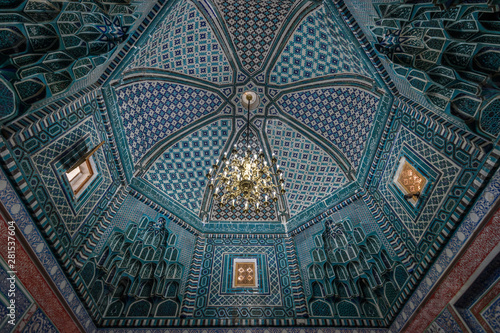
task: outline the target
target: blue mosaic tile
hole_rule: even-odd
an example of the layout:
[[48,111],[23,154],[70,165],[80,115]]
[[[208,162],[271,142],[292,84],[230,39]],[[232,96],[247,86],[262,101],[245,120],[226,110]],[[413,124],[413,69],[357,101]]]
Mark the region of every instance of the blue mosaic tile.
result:
[[41,332],[48,333],[57,333],[59,332],[55,326],[40,308],[38,308],[26,325],[21,333],[37,333]]
[[446,332],[450,332],[459,333],[463,332],[460,327],[458,323],[457,323],[452,315],[446,307],[431,324],[426,330],[425,333]]
[[181,73],[216,83],[232,83],[233,72],[228,60],[211,27],[191,1],[178,1],[168,14],[156,27],[146,42],[135,55],[125,70],[140,68],[158,68]]
[[305,17],[288,41],[279,58],[278,62],[271,73],[270,82],[276,84],[284,84],[337,73],[354,73],[371,77],[358,52],[354,45],[344,34],[341,23],[337,22],[326,8],[322,6]]
[[278,102],[282,109],[298,121],[328,140],[344,154],[350,164],[356,169],[360,162],[367,138],[371,129],[379,100],[377,97],[365,91],[352,87],[342,87],[338,88],[331,88],[315,89],[284,95]]
[[50,194],[50,199],[59,213],[70,235],[74,234],[88,216],[100,199],[106,194],[113,182],[111,176],[103,149],[99,149],[95,154],[94,160],[102,180],[102,181],[89,196],[83,204],[75,207],[70,196],[67,192],[61,185],[61,179],[64,175],[57,174],[51,162],[57,159],[59,155],[87,135],[90,135],[90,140],[93,147],[97,146],[101,140],[98,133],[98,125],[95,124],[93,117],[89,117],[66,134],[58,139],[53,143],[47,146],[31,156],[35,169],[43,180],[46,189]]
[[[397,138],[394,143],[393,149],[380,183],[379,189],[384,198],[391,206],[416,241],[419,241],[426,230],[434,219],[436,214],[443,203],[452,184],[454,184],[459,173],[460,169],[457,165],[426,143],[420,138],[409,130],[402,126]],[[417,216],[412,216],[404,207],[395,195],[389,188],[393,181],[393,174],[399,165],[400,154],[403,147],[408,147],[411,151],[418,152],[421,159],[439,170],[441,177],[435,182],[434,187],[428,198],[421,198],[427,200],[424,206]]]
[[285,185],[287,190],[286,195],[286,199],[291,217],[295,215],[333,192],[348,182],[348,179],[340,168],[328,154],[301,134],[286,125],[280,121],[274,120],[268,120],[266,128],[269,142],[272,150],[277,156],[278,162],[284,173],[284,177],[286,181]]
[[215,94],[207,91],[173,83],[149,81],[132,84],[121,88],[117,91],[117,102],[122,115],[123,125],[125,133],[134,163],[138,162],[156,143],[204,116],[214,112],[222,103],[222,98]]
[[[294,304],[290,282],[287,258],[284,247],[283,239],[266,239],[252,240],[251,245],[248,240],[228,239],[207,239],[207,250],[204,255],[202,266],[201,275],[208,278],[201,278],[199,287],[197,291],[197,304],[205,304],[205,306],[196,308],[194,313],[196,317],[223,317],[227,310],[228,315],[231,307],[244,314],[256,306],[262,307],[258,316],[262,318],[271,317],[289,317],[295,315]],[[231,281],[232,258],[257,259],[257,274],[262,278],[259,282],[259,286],[255,292],[249,293],[244,290],[238,290],[231,288],[232,280]]]
[[207,185],[206,173],[220,156],[225,145],[232,128],[231,120],[220,120],[202,128],[179,141],[167,149],[161,155],[151,166],[148,171],[144,174],[143,178],[170,197],[178,202],[188,209],[198,214],[200,209],[204,191]]
[[489,326],[493,329],[494,332],[499,332],[500,330],[500,297],[497,297],[494,301],[489,304],[483,311],[481,315],[485,320]]
[[[231,36],[236,49],[237,54],[243,66],[249,73],[253,73],[259,70],[263,65],[266,57],[278,32],[295,1],[287,0],[278,1],[240,0],[232,0],[228,1],[216,0],[215,2],[221,13]],[[240,24],[244,20],[247,24]]]
[[152,220],[157,220],[158,213],[153,209],[138,200],[130,195],[128,195],[113,218],[111,222],[102,235],[99,240],[99,241],[94,250],[94,253],[100,253],[103,247],[106,243],[109,237],[116,228],[120,228],[124,232],[131,221],[139,221],[142,216],[146,215]]

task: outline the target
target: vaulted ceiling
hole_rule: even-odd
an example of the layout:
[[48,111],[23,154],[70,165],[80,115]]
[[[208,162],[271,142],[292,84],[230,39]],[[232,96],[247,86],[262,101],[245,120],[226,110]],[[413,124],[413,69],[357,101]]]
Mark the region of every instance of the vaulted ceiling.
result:
[[[380,110],[380,101],[385,92],[377,84],[365,56],[356,45],[350,33],[326,3],[306,1],[249,1],[239,4],[235,1],[216,1],[212,4],[206,2],[180,1],[174,3],[165,16],[147,32],[147,36],[127,56],[112,80],[112,89],[116,97],[118,121],[114,123],[115,131],[122,131],[131,164],[138,170],[133,176],[194,218],[208,223],[216,221],[273,222],[284,224],[304,211],[314,206],[357,179],[375,119],[388,110]],[[243,145],[246,113],[240,102],[244,91],[253,91],[261,97],[259,107],[250,113],[251,141],[254,148],[263,149],[268,160],[273,152],[277,155],[279,164],[285,173],[287,194],[258,214],[253,208],[245,215],[238,209],[234,211],[213,201],[205,176],[211,165],[235,144]]]
[[[339,326],[403,329],[481,224],[499,196],[498,176],[489,182],[499,163],[499,75],[498,6],[482,0],[480,4],[443,4],[445,10],[430,2],[375,4],[359,1],[319,0],[80,0],[76,1],[0,0],[0,167],[0,198],[39,261],[82,331],[103,329],[151,327],[288,326],[301,325],[333,331]],[[235,146],[262,149],[268,163],[274,153],[285,177],[286,195],[260,212],[221,205],[213,196],[205,175],[214,162]],[[65,176],[72,157],[103,143],[94,155],[96,176],[78,198]],[[234,288],[232,262],[249,257],[259,268],[263,283],[251,291]],[[426,188],[415,198],[401,190],[397,174],[405,161],[425,179]],[[259,95],[260,103],[248,118],[240,99],[247,90]],[[455,48],[454,32],[467,30],[467,47]],[[437,44],[431,35],[446,36]]]

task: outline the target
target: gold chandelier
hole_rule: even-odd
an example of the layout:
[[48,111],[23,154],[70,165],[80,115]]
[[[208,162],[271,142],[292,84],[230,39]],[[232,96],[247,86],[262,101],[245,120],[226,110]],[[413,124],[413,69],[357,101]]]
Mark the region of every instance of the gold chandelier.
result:
[[[243,204],[245,213],[248,211],[251,205],[255,206],[256,212],[260,212],[261,205],[267,206],[271,201],[276,202],[279,196],[285,193],[283,174],[278,165],[276,165],[277,160],[274,152],[272,155],[271,164],[267,163],[262,148],[258,153],[253,153],[249,141],[249,133],[250,107],[253,103],[255,107],[258,98],[256,94],[252,92],[246,92],[243,95],[242,105],[247,104],[247,108],[246,151],[239,153],[236,143],[228,160],[226,151],[219,166],[219,159],[210,169],[206,176],[210,180],[209,187],[211,190],[215,187],[213,198],[216,199],[220,197],[220,205],[223,206],[229,203],[233,209],[238,205]],[[272,176],[277,178],[280,184],[279,188],[273,182]]]

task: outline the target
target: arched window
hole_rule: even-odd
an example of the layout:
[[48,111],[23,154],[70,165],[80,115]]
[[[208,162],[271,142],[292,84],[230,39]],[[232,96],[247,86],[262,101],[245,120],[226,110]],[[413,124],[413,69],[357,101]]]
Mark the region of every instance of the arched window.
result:
[[126,235],[128,239],[132,240],[136,237],[138,229],[137,230],[137,225],[133,224],[134,225],[129,225],[126,232]]
[[119,251],[121,247],[122,243],[124,240],[124,238],[122,234],[116,234],[112,242],[110,247],[112,251]]
[[347,247],[347,253],[349,260],[354,259],[356,257],[356,253],[353,246],[350,243]]
[[146,297],[146,298],[151,296],[153,291],[153,283],[152,281],[148,281],[143,283],[142,283],[138,293],[139,298],[140,297]]
[[107,258],[108,258],[109,252],[109,248],[106,248],[104,252],[102,254],[99,260],[98,265],[99,266],[103,267],[105,263]]
[[383,263],[386,268],[386,269],[390,269],[392,266],[385,250],[382,250],[380,255]]
[[111,284],[116,273],[116,265],[113,265],[112,269],[111,269],[106,278],[106,283]]
[[146,234],[145,242],[143,242],[147,245],[152,245],[154,243],[155,233],[152,231],[150,231],[146,233]]
[[341,253],[340,251],[342,250],[337,250],[335,253],[335,257],[336,261],[340,263],[345,261],[343,259]]
[[357,243],[361,243],[362,242],[364,238],[364,234],[361,228],[355,228],[354,232],[354,236],[355,240]]
[[122,296],[127,294],[130,284],[130,279],[126,278],[122,278],[119,282],[115,291],[113,295],[113,297],[122,297]]
[[347,245],[347,240],[344,234],[342,233],[338,235],[337,234],[336,238],[335,238],[340,247],[345,247],[343,246]]
[[345,268],[342,266],[336,266],[335,269],[336,277],[337,275],[338,279],[345,280],[347,279],[347,276]]
[[341,282],[337,282],[336,284],[336,288],[338,293],[338,296],[342,298],[346,298],[351,297],[351,295],[348,289],[345,284]]
[[132,253],[137,257],[139,257],[142,251],[142,241],[136,241],[133,245],[132,249]]
[[165,290],[165,297],[168,298],[175,298],[177,295],[179,286],[177,282],[173,281],[171,282],[169,282],[166,289]]
[[343,301],[339,303],[338,302],[337,307],[339,316],[344,317],[357,317],[359,316],[359,312],[357,307],[354,303],[346,301]]
[[353,296],[359,296],[359,293],[357,289],[356,285],[355,285],[353,280],[349,280],[348,283],[349,283],[349,287]]
[[140,228],[143,229],[144,229],[148,226],[149,222],[148,218],[147,217],[143,217],[141,220],[140,224]]
[[344,229],[347,231],[352,231],[352,227],[350,221],[347,220],[343,222]]
[[175,236],[177,235],[172,234],[171,233],[170,238],[168,242],[168,245],[175,245],[177,237]]
[[353,263],[349,263],[348,266],[349,271],[352,278],[354,278],[358,276],[358,273],[356,269],[354,264]]
[[359,247],[360,251],[362,251],[366,259],[370,259],[372,257],[369,251],[368,251],[366,246],[360,245]]
[[158,277],[162,277],[165,272],[167,266],[165,262],[163,261],[161,261],[159,265],[158,265],[154,274],[154,275]]
[[361,296],[364,298],[373,298],[373,295],[369,284],[368,281],[362,278],[361,277],[358,281],[358,288],[360,292],[360,296]]
[[141,278],[145,279],[149,279],[151,275],[152,271],[152,266],[151,264],[147,264],[143,266],[141,274]]
[[323,277],[322,271],[320,267],[318,265],[314,264],[315,265],[310,266],[309,271],[309,275],[311,279],[322,279]]
[[346,251],[344,250],[339,250],[340,254],[341,254],[341,258],[342,258],[341,262],[345,262],[349,261],[349,257]]
[[166,277],[172,279],[180,279],[181,277],[181,270],[180,266],[176,264],[173,264],[169,266]]
[[127,250],[120,264],[119,265],[120,268],[124,268],[128,267],[128,265],[130,261],[130,251]]
[[371,254],[375,254],[379,252],[380,246],[380,242],[372,236],[371,236],[367,238],[366,244],[368,248],[368,250]]
[[372,274],[374,278],[377,285],[381,285],[382,284],[380,276],[377,269],[374,267],[372,267]]
[[165,259],[169,261],[176,261],[177,259],[178,254],[178,250],[172,247],[168,248],[165,255]]
[[315,281],[312,284],[312,293],[314,297],[318,297],[321,298],[326,296],[325,291],[323,286],[321,282]]
[[334,270],[332,266],[329,262],[326,262],[324,266],[324,269],[327,277],[330,278],[334,278],[335,276]]
[[141,267],[141,263],[139,261],[135,260],[134,260],[130,266],[128,272],[131,276],[137,276],[138,273]]
[[318,236],[315,236],[314,240],[316,248],[317,247],[323,247],[323,242],[320,235],[316,235]]
[[163,237],[161,234],[160,234],[155,237],[152,245],[156,248],[158,248],[158,247],[162,241]]
[[361,263],[361,266],[363,270],[368,270],[369,268],[369,266],[365,258],[365,256],[362,250],[361,249],[358,255],[359,259]]

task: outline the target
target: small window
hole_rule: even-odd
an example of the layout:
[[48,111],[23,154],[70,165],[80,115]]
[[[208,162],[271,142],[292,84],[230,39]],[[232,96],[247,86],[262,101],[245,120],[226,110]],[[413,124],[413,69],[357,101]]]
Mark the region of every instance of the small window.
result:
[[234,259],[233,264],[234,269],[233,274],[234,274],[233,283],[233,288],[242,287],[258,287],[258,283],[257,267],[256,259]]
[[427,182],[427,179],[412,165],[404,157],[400,159],[400,164],[394,178],[394,181],[410,202],[415,206],[419,197],[422,193]]
[[92,156],[86,159],[80,164],[68,172],[66,172],[66,176],[70,184],[74,194],[77,195],[88,185],[90,180],[93,179],[96,173],[96,167]]

